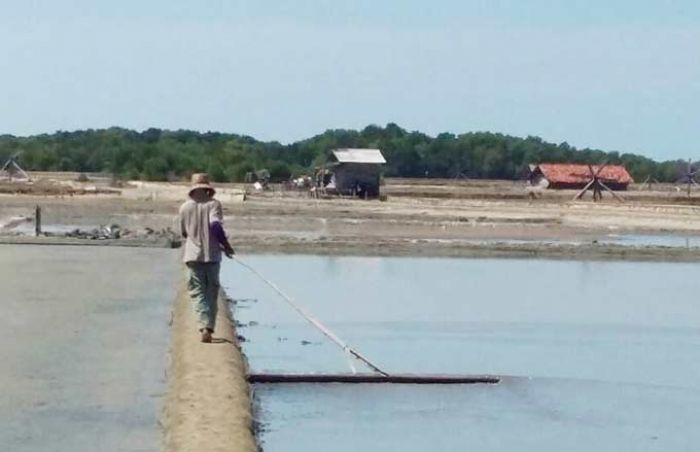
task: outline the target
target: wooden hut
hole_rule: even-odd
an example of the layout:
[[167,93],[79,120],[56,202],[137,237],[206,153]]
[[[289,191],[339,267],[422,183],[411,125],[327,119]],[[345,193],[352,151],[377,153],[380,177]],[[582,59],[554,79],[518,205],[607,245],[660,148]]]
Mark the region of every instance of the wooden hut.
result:
[[[529,183],[534,186],[540,186],[555,189],[581,189],[591,182],[591,169],[595,175],[600,167],[596,165],[575,164],[544,163],[530,166]],[[603,167],[598,176],[601,181],[612,190],[627,190],[629,184],[634,181],[624,166],[618,165],[607,165]]]
[[333,161],[325,166],[322,170],[324,180],[322,184],[326,191],[333,192],[343,195],[357,196],[364,198],[375,198],[380,196],[380,180],[382,165],[386,164],[386,160],[379,149],[356,149],[346,148],[332,150]]

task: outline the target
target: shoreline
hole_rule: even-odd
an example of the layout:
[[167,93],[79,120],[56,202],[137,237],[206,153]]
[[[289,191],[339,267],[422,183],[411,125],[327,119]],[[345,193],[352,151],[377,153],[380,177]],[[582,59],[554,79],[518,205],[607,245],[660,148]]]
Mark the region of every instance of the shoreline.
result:
[[174,249],[180,247],[179,243],[173,240],[160,238],[156,239],[85,239],[70,237],[63,237],[55,236],[51,237],[41,236],[37,237],[33,236],[0,236],[0,245],[29,245],[52,246],[106,246],[121,247],[144,248],[165,248]]
[[[302,239],[287,237],[256,239],[248,236],[237,240],[233,238],[237,252],[249,254],[309,254],[333,256],[398,257],[420,257],[524,259],[581,260],[599,261],[603,260],[653,262],[700,262],[700,247],[682,247],[643,245],[622,245],[606,243],[585,243],[579,244],[536,241],[517,243],[497,239],[478,241],[453,240],[368,238],[334,238]],[[59,237],[0,236],[0,245],[85,246],[94,246],[177,249],[181,243],[168,239],[117,239],[95,240]]]
[[252,254],[311,254],[336,256],[403,257],[489,258],[514,259],[590,260],[595,261],[605,260],[655,262],[700,262],[700,247],[630,246],[606,244],[554,244],[538,242],[513,244],[504,242],[484,243],[468,243],[453,241],[436,241],[416,239],[386,239],[371,241],[362,241],[330,239],[310,241],[276,240],[239,242],[236,251]]

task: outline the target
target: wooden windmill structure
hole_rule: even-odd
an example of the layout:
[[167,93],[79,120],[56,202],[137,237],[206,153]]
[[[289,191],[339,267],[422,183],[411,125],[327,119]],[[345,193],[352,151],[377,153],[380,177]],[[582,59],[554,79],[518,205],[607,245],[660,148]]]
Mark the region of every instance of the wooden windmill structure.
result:
[[601,176],[601,174],[607,165],[607,161],[595,168],[591,164],[587,165],[590,176],[590,180],[576,195],[573,200],[580,200],[590,189],[593,193],[593,201],[596,202],[602,199],[603,191],[609,192],[614,198],[620,202],[624,202],[624,199],[618,195],[610,188],[606,185]]
[[19,164],[17,160],[21,152],[18,152],[13,155],[9,157],[0,170],[0,176],[6,175],[6,176],[10,182],[14,179],[19,179],[29,181],[30,179],[29,175],[25,172]]
[[694,169],[693,167],[692,160],[688,158],[687,167],[685,170],[685,174],[676,182],[679,183],[683,183],[687,184],[687,196],[690,197],[691,195],[691,189],[693,185],[700,186],[696,181],[695,177],[700,171],[700,169]]

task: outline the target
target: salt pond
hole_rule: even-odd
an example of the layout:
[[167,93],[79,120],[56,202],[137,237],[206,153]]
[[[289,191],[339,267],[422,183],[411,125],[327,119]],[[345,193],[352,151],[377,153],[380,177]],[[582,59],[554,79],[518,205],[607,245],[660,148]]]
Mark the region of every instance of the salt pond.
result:
[[[256,388],[264,451],[442,450],[541,451],[696,450],[700,440],[700,310],[696,296],[700,289],[697,264],[615,262],[603,263],[524,260],[322,257],[314,256],[252,256],[245,259],[362,352],[390,372],[437,373],[488,373],[515,376],[496,386],[426,386],[260,385]],[[253,370],[294,372],[349,371],[347,357],[295,314],[270,289],[234,263],[225,264],[222,277],[229,294],[237,300],[235,319],[245,325],[238,331],[248,339],[243,345]]]
[[159,425],[162,398],[167,388],[165,378],[169,340],[168,320],[180,271],[177,256],[172,250],[139,248],[3,245],[0,249],[0,282],[3,289],[0,305],[0,450],[18,452],[50,451],[55,452],[98,451],[143,452],[159,450],[161,433]]

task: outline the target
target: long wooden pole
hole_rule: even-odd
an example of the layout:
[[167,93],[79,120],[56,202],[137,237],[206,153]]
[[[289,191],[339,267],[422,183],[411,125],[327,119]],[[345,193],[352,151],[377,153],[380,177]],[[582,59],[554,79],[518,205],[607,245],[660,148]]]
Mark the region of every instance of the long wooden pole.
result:
[[610,188],[602,182],[599,181],[599,184],[606,190],[617,200],[620,202],[625,203],[624,198],[623,198],[617,194]]
[[234,260],[258,277],[276,292],[298,313],[344,351],[354,357],[361,361],[374,371],[384,376],[390,375],[385,372],[357,351],[352,348],[328,328],[298,305],[271,281],[267,279],[255,269],[235,256],[232,256]]
[[581,191],[577,193],[575,197],[573,199],[574,201],[579,199],[583,197],[583,196],[590,188],[595,182],[595,180],[591,180]]

